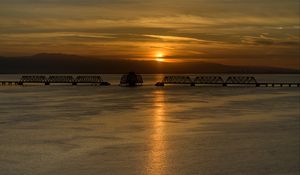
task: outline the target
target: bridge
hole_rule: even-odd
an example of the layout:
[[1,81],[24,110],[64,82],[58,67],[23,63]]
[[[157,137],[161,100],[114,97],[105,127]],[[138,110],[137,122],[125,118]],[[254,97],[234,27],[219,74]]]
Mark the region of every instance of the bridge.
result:
[[165,76],[163,80],[161,82],[157,82],[156,85],[157,86],[163,86],[167,84],[193,84],[193,83],[192,79],[188,76]]
[[162,81],[158,82],[155,84],[156,86],[175,85],[180,84],[193,86],[200,85],[220,85],[225,87],[226,86],[252,86],[259,87],[263,86],[268,87],[273,87],[277,86],[282,87],[300,87],[300,83],[294,82],[285,82],[287,83],[280,82],[274,83],[276,82],[258,82],[255,77],[249,76],[231,76],[226,79],[226,82],[222,77],[218,76],[198,76],[193,80],[188,76],[165,76]]
[[132,87],[137,86],[142,86],[143,82],[143,79],[141,75],[137,74],[134,72],[130,72],[127,74],[122,75],[120,82],[120,86]]
[[[255,77],[249,76],[230,76],[224,81],[223,77],[217,76],[198,76],[193,79],[189,76],[183,76],[177,75],[175,76],[165,76],[162,81],[156,83],[156,86],[175,85],[187,85],[194,86],[209,85],[216,86],[214,85],[227,86],[239,86],[270,87],[300,87],[300,82],[258,82]],[[111,84],[107,82],[104,82],[101,76],[78,76],[74,78],[73,76],[58,76],[58,75],[46,77],[47,76],[38,76],[35,75],[31,76],[23,76],[17,81],[0,81],[0,85],[4,86],[5,84],[10,86],[14,85],[37,84],[42,84],[46,85],[55,84],[69,84],[73,85],[84,84],[89,84],[103,86],[107,86]],[[127,86],[133,83],[136,85],[142,85],[143,80],[141,75],[127,76],[129,75],[123,75],[120,82],[120,86]]]
[[218,76],[197,76],[194,80],[194,84],[212,84],[210,85],[215,84],[222,84],[224,83],[224,79],[223,81],[222,77]]
[[211,85],[216,84],[224,84],[224,82],[222,78],[218,76],[200,76],[196,77],[193,81],[189,76],[165,76],[161,82],[157,82],[156,85],[157,86],[172,85],[176,84],[187,85],[195,86],[197,84],[207,84]]
[[18,81],[0,81],[0,85],[16,85],[35,84],[42,84],[46,85],[55,84],[70,84],[74,85],[83,84],[91,84],[103,86],[107,86],[111,84],[107,82],[104,82],[101,76],[78,76],[75,78],[72,76],[48,76],[50,77],[42,76],[37,76],[33,75],[35,76],[22,76],[20,80]]

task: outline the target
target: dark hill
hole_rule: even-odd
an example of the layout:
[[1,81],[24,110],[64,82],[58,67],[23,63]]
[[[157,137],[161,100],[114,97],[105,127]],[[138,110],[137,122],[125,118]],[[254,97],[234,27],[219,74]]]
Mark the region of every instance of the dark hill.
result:
[[32,56],[16,57],[0,57],[0,74],[26,74],[38,73],[40,74],[57,73],[63,74],[68,73],[105,73],[109,74],[122,73],[130,71],[135,71],[141,73],[300,73],[300,70],[295,70],[282,68],[266,67],[231,66],[213,63],[203,62],[168,63],[159,63],[155,61],[138,61],[132,60],[110,59],[101,59],[93,57],[88,57],[72,55],[58,54],[48,54],[45,53]]

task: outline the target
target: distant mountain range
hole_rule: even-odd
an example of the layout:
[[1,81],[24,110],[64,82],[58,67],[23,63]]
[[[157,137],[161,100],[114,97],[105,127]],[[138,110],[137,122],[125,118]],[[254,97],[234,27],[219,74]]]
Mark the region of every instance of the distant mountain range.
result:
[[48,74],[52,73],[61,74],[72,74],[76,73],[83,74],[94,74],[98,73],[107,74],[114,74],[125,73],[129,71],[133,71],[146,74],[149,73],[223,73],[295,73],[300,73],[300,70],[296,70],[283,68],[267,67],[234,66],[204,62],[187,62],[177,63],[149,61],[123,60],[119,59],[101,59],[93,57],[89,57],[63,54],[51,54],[43,53],[38,55],[19,57],[0,57],[0,74]]

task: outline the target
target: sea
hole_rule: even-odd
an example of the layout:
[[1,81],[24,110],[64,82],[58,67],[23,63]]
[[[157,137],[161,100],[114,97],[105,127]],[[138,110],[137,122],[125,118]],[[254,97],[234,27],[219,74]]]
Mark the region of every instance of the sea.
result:
[[[110,82],[112,86],[90,86],[50,85],[0,86],[0,175],[137,175],[300,175],[300,87],[295,87],[209,86],[200,86],[192,87],[187,85],[158,87],[153,85],[166,75],[161,74],[143,75],[144,86],[131,88],[118,86],[121,75],[101,75],[104,81]],[[278,74],[254,75],[258,82],[300,82],[300,75]],[[7,75],[1,74],[0,80],[17,80],[23,75]],[[222,75],[224,79],[232,75]],[[190,74],[192,78],[200,75]]]

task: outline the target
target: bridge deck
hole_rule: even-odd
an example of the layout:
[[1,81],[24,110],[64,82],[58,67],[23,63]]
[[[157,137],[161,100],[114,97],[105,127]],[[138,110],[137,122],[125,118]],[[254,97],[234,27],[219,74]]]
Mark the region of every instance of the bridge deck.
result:
[[[258,82],[254,77],[244,76],[230,76],[224,81],[221,77],[217,76],[198,76],[193,80],[188,76],[167,76],[160,82],[156,83],[156,86],[163,86],[168,84],[171,85],[178,85],[178,84],[195,86],[206,85],[234,86],[245,86],[266,87],[300,87],[300,82]],[[71,76],[49,76],[48,78],[44,76],[22,76],[21,80],[15,81],[0,81],[0,85],[4,86],[5,85],[23,85],[27,83],[35,83],[47,85],[53,84],[69,84],[76,85],[80,83],[84,84],[109,85],[110,84],[102,80],[101,76],[77,76],[75,79]],[[138,81],[143,82],[142,77],[139,78],[142,79]],[[122,84],[122,78],[121,81]]]
[[48,78],[45,76],[22,76],[20,80],[8,81],[9,80],[4,81],[0,81],[0,85],[15,85],[34,84],[43,84],[47,85],[54,84],[69,84],[76,85],[80,83],[83,84],[88,84],[107,85],[111,85],[107,82],[104,82],[101,77],[102,76],[78,76],[75,78],[72,77],[74,76],[49,76]]
[[[286,86],[284,85],[299,86],[300,84],[300,83],[164,83],[164,85],[175,85],[179,84],[188,85],[217,85],[228,86],[233,85],[231,86],[237,85],[241,85],[256,86],[260,87],[261,86]],[[160,83],[159,81],[158,83]]]
[[[199,86],[204,85],[209,85],[232,86],[248,86],[265,87],[300,87],[300,83],[287,83],[289,82],[284,83],[276,82],[278,83],[271,82],[253,83],[194,83],[196,84],[190,83],[171,83],[167,82],[160,86],[167,85],[176,85],[180,84],[185,85],[190,85],[194,86],[199,85]],[[10,85],[8,86],[17,85],[22,85],[26,84],[19,81],[0,81],[0,86],[3,85],[1,86]],[[95,84],[93,81],[84,81],[86,82],[81,82],[71,83],[72,85],[77,85],[77,83]],[[48,82],[31,82],[29,83],[40,84],[45,84]],[[58,83],[71,84],[69,83],[71,82],[50,82],[53,83]],[[97,84],[101,85],[100,84],[99,81]],[[157,86],[159,86],[158,84]]]
[[259,82],[254,78],[256,77],[246,76],[231,76],[226,79],[226,81],[224,81],[222,77],[218,76],[198,76],[193,80],[188,76],[166,76],[161,82],[157,82],[156,85],[157,86],[171,85],[182,84],[194,86],[199,85],[211,85],[232,86],[254,86],[259,87],[263,86],[268,87],[273,87],[278,86],[282,87],[286,86],[291,87],[297,86],[295,87],[300,87],[300,82]]

